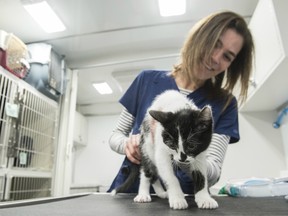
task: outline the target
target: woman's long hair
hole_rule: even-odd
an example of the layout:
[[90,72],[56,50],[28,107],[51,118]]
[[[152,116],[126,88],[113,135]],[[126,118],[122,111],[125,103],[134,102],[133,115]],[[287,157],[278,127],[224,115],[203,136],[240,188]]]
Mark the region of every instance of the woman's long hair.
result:
[[176,77],[179,73],[188,80],[193,80],[193,71],[198,70],[199,66],[203,64],[203,60],[209,58],[212,54],[217,42],[222,34],[228,29],[233,29],[240,35],[243,37],[243,46],[240,51],[227,70],[210,79],[205,82],[205,86],[207,90],[207,96],[213,99],[226,98],[224,109],[226,108],[233,98],[232,92],[239,80],[240,88],[239,98],[242,104],[246,100],[247,96],[250,75],[252,70],[252,66],[254,50],[254,46],[252,36],[246,22],[243,17],[233,12],[226,11],[224,12],[219,12],[211,15],[199,21],[191,30],[181,50],[181,54],[180,63],[174,66],[174,70],[172,72],[172,76]]

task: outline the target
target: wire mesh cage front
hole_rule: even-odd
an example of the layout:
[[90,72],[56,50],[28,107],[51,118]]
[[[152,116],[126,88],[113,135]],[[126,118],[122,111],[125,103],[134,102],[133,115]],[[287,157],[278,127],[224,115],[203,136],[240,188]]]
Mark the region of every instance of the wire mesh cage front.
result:
[[35,170],[47,171],[51,171],[53,167],[54,158],[55,140],[57,113],[54,106],[49,103],[41,98],[36,96],[30,92],[24,89],[22,94],[23,96],[20,100],[21,107],[20,124],[18,129],[19,137],[18,144],[16,148],[17,154],[13,163],[14,168],[29,168]]
[[5,108],[8,102],[11,101],[11,95],[13,95],[15,91],[16,87],[16,83],[12,80],[2,74],[0,74],[0,167],[2,168],[6,167],[7,161],[7,157],[6,157],[8,145],[9,135],[11,126],[11,122],[5,112]]
[[9,197],[10,197],[10,201],[18,200],[31,199],[43,197],[47,197],[51,196],[51,178],[47,178],[19,177],[13,177],[11,180],[10,192]]
[[[5,200],[17,200],[51,196],[51,190],[53,178],[53,173],[55,157],[55,152],[57,148],[57,144],[56,139],[58,127],[58,118],[59,104],[38,92],[26,83],[21,80],[15,80],[10,74],[2,73],[0,68],[0,143],[0,174],[3,173],[3,178],[0,177],[0,196]],[[1,189],[1,180],[3,184]]]
[[5,180],[4,176],[0,175],[0,200],[1,202],[4,198],[4,184]]

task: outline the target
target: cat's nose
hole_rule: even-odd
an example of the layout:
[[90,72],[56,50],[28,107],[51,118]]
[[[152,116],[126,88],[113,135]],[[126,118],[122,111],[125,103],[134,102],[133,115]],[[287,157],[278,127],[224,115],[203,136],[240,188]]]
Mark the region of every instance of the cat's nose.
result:
[[180,162],[185,162],[187,158],[187,155],[182,152],[180,154]]

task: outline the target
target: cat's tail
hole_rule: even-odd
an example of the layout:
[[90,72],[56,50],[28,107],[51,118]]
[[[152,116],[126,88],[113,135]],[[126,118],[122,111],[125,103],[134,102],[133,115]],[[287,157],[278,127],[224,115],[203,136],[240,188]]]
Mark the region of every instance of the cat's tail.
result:
[[111,195],[116,195],[118,193],[123,193],[127,191],[133,184],[137,179],[139,177],[140,171],[140,166],[138,165],[134,165],[134,164],[128,167],[122,168],[122,173],[126,174],[127,172],[128,176],[126,180],[125,180],[123,184],[119,186],[112,190]]

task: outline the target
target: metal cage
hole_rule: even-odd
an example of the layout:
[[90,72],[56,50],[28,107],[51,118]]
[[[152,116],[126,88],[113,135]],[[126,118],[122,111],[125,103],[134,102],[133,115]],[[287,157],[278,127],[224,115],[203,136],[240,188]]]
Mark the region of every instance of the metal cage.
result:
[[59,104],[40,93],[30,85],[9,73],[0,67],[0,148],[0,175],[2,172],[2,179],[0,176],[0,194],[2,200],[17,200],[44,197],[51,196],[51,191],[53,176],[55,156],[55,152],[57,147],[57,138],[59,108]]

